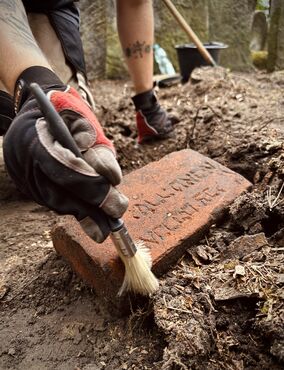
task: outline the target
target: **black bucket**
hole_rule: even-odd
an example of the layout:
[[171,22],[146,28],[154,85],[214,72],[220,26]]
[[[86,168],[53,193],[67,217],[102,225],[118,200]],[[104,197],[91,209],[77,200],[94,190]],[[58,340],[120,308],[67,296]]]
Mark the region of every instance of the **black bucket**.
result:
[[[191,74],[195,67],[206,66],[210,65],[202,56],[197,48],[194,44],[184,44],[182,45],[178,45],[175,47],[177,52],[178,59],[180,71],[182,78],[182,83],[186,83],[188,81]],[[203,44],[217,64],[219,63],[220,50],[227,48],[228,46],[222,43],[216,42],[212,42],[208,43]]]

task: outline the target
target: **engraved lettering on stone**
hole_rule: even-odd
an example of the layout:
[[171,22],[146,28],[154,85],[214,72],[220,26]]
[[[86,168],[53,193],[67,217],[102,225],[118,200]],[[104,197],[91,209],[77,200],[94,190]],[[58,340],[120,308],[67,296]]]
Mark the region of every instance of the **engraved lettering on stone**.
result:
[[194,206],[187,202],[187,203],[184,204],[181,208],[179,213],[181,214],[185,214],[184,213],[190,217],[188,218],[192,218],[192,217],[197,211],[198,213],[198,208]]
[[225,191],[224,190],[224,189],[218,186],[217,187],[213,193],[211,188],[211,190],[208,188],[203,189],[202,191],[194,195],[194,199],[204,205],[206,205],[211,202],[211,201]]
[[185,188],[188,188],[189,186],[197,184],[199,181],[199,177],[190,173],[188,173],[188,174],[173,181],[169,184],[170,187],[176,191],[181,191]]
[[178,229],[180,225],[180,221],[178,220],[176,216],[170,216],[172,217],[168,217],[163,223],[163,224],[167,230],[172,231],[174,231]]
[[163,239],[159,233],[157,231],[159,230],[156,230],[162,226],[160,224],[159,226],[153,229],[146,232],[146,233],[141,239],[145,241],[146,242],[157,244],[163,240]]
[[[155,219],[153,219],[153,227],[147,230],[141,238],[146,242],[156,244],[162,243],[166,236],[172,233],[182,227],[184,222],[192,220],[196,214],[205,206],[212,202],[217,197],[224,193],[226,191],[221,185],[217,184],[212,187],[197,187],[198,191],[190,195],[191,201],[189,202],[184,199],[182,204],[174,206],[169,201],[169,208],[165,207],[167,213],[159,225],[155,225]],[[166,204],[177,192],[181,192],[194,185],[198,185],[201,181],[207,178],[209,173],[222,171],[226,173],[228,171],[224,171],[222,166],[208,160],[204,163],[196,168],[170,182],[168,186],[163,188],[158,192],[152,195],[151,199],[145,199],[141,202],[135,204],[132,208],[133,217],[138,219],[142,217],[144,218],[154,214],[161,204]],[[233,174],[230,170],[227,174]],[[171,216],[167,216],[169,212]]]
[[155,207],[151,205],[143,203],[138,203],[134,205],[132,211],[133,217],[138,219],[142,216],[146,216],[150,213],[152,213],[155,211]]
[[205,194],[206,194],[211,197],[216,197],[223,193],[225,193],[225,189],[223,188],[219,185],[217,185],[217,186],[213,192],[212,193],[212,189],[208,190],[204,190]]
[[159,244],[159,242],[163,241],[166,235],[170,235],[173,231],[178,230],[184,221],[192,219],[193,215],[198,212],[198,208],[195,207],[188,203],[185,203],[179,210],[175,210],[174,214],[170,217],[166,217],[161,224],[155,227],[151,230],[148,230],[145,235],[140,238],[145,241],[150,243]]
[[158,197],[163,199],[164,200],[168,198],[170,198],[175,195],[175,192],[171,190],[167,190],[162,193],[156,193],[156,194]]

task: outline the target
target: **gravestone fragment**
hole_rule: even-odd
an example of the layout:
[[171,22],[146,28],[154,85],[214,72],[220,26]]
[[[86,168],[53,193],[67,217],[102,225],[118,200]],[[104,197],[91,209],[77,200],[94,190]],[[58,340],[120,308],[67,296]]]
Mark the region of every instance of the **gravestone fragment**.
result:
[[106,41],[107,37],[107,4],[105,0],[82,0],[78,3],[81,12],[80,19],[81,17],[80,29],[83,45],[88,76],[89,80],[105,77],[107,45]]
[[[189,248],[200,239],[213,223],[220,219],[229,205],[237,197],[252,185],[241,176],[216,162],[190,149],[186,149],[166,156],[159,161],[152,163],[125,176],[119,188],[130,200],[129,208],[124,217],[125,224],[134,240],[142,240],[151,251],[153,262],[153,271],[159,276],[170,268],[182,255]],[[52,232],[52,238],[55,249],[70,263],[74,270],[92,286],[101,297],[112,299],[117,293],[123,280],[124,268],[110,239],[99,245],[89,238],[83,231],[79,223],[71,216],[64,216],[57,224]]]
[[249,70],[252,66],[250,54],[250,36],[253,17],[256,7],[256,0],[243,0],[241,3],[234,0],[225,0],[221,1],[217,0],[209,0],[209,33],[210,41],[218,41],[227,44],[229,47],[220,53],[220,65],[236,70]]
[[266,45],[268,29],[267,20],[265,13],[262,11],[256,11],[254,14],[252,26],[251,35],[250,49],[253,51],[261,51],[265,49]]

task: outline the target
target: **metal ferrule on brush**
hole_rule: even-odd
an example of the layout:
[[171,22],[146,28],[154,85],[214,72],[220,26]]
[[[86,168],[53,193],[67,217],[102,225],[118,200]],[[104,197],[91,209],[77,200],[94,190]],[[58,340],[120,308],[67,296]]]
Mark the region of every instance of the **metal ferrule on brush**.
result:
[[133,257],[137,251],[135,244],[129,234],[124,224],[120,227],[120,229],[116,231],[112,231],[110,235],[113,242],[119,250],[121,250],[122,254],[126,257]]

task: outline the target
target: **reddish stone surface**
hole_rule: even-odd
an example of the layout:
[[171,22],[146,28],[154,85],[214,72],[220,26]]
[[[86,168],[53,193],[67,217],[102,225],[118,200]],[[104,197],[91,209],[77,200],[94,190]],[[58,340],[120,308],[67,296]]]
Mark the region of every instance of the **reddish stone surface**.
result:
[[[190,149],[186,149],[166,156],[159,161],[150,164],[125,176],[119,189],[129,197],[130,203],[129,208],[124,217],[125,223],[133,240],[143,240],[151,251],[153,262],[153,271],[158,277],[166,271],[181,257],[185,250],[198,241],[213,223],[219,219],[232,201],[251,186],[247,180],[216,162]],[[103,244],[97,244],[84,233],[79,224],[72,216],[64,216],[57,224],[52,232],[52,236],[54,247],[72,265],[73,269],[93,287],[99,295],[112,299],[116,294],[122,282],[124,271],[123,265],[118,256],[115,248],[109,237]]]

